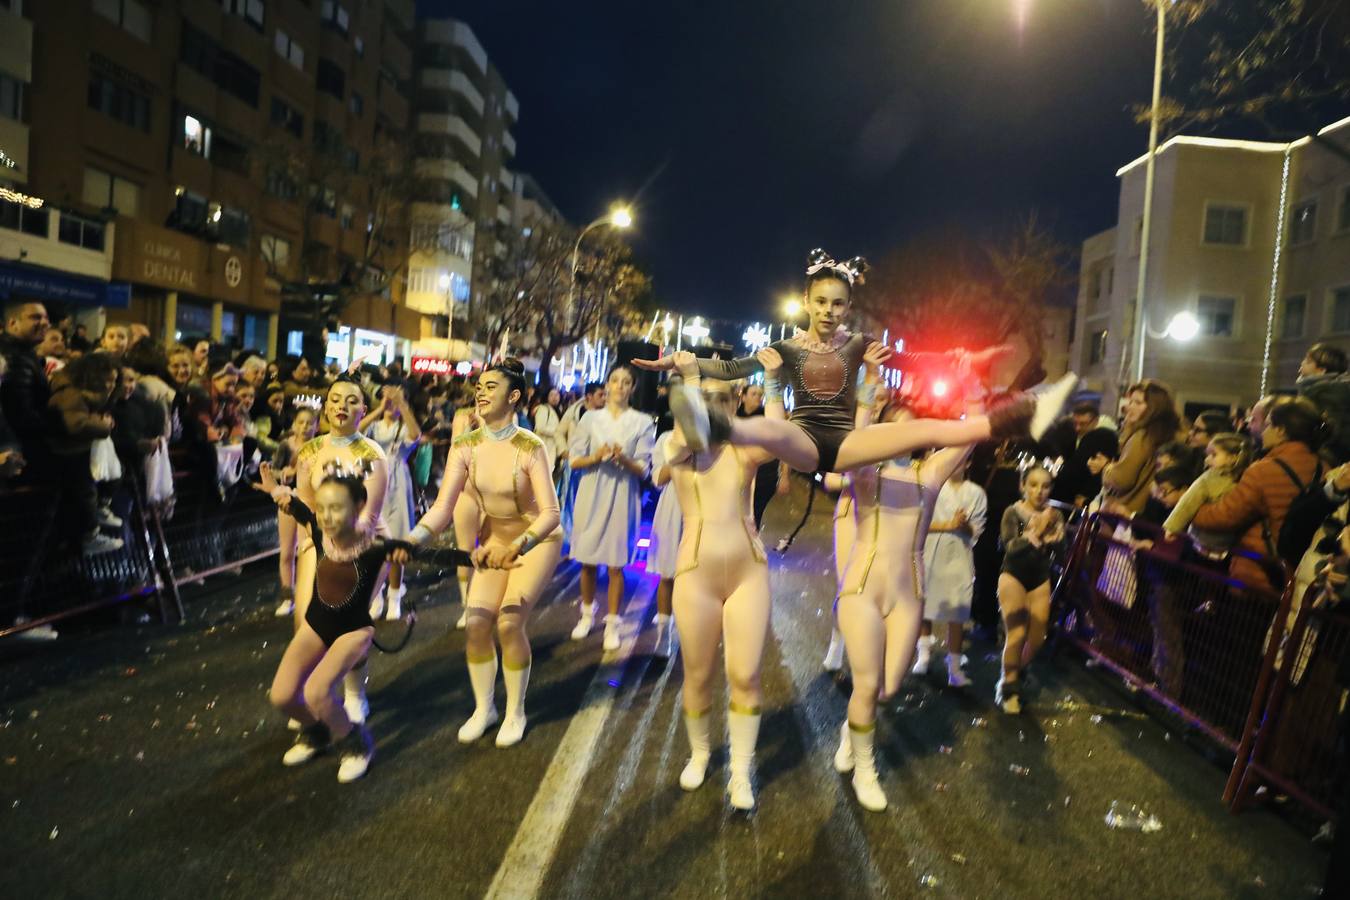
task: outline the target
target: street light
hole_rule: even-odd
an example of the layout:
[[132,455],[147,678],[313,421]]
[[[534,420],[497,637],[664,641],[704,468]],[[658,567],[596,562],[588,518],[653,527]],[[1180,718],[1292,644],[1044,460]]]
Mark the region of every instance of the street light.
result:
[[[801,301],[794,295],[787,295],[783,301],[782,311],[787,320],[791,321],[797,318],[801,313],[803,309]],[[787,322],[785,320],[780,327],[780,340],[785,339],[786,335]]]
[[[623,204],[615,204],[607,214],[596,219],[582,229],[575,242],[571,262],[571,276],[567,304],[568,314],[570,314],[575,297],[576,287],[576,277],[579,265],[579,252],[582,241],[587,234],[594,229],[606,225],[620,230],[624,230],[632,226],[633,220],[631,208]],[[599,323],[597,319],[597,333]]]
[[451,289],[452,281],[451,276],[447,273],[443,273],[439,276],[438,284],[445,293],[446,299],[447,323],[447,341],[445,357],[448,363],[452,358],[453,312],[453,297]]
[[[1168,321],[1166,327],[1160,332],[1151,329],[1147,310],[1145,308],[1141,324],[1141,334],[1156,340],[1168,339],[1183,344],[1191,342],[1200,334],[1201,325],[1197,317],[1189,311],[1184,311],[1174,314]],[[1143,372],[1142,361],[1145,344],[1142,339],[1139,343],[1139,362],[1135,384],[1143,380]]]

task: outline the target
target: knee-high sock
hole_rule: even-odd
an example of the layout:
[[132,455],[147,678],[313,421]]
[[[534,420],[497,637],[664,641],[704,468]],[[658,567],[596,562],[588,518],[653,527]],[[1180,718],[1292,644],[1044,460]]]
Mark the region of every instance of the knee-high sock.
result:
[[692,758],[706,764],[710,754],[710,721],[709,710],[693,714],[686,711],[684,715],[685,726],[690,746],[690,754]]
[[481,660],[468,660],[468,667],[470,680],[475,700],[475,712],[485,710],[494,705],[494,693],[498,662],[495,651],[491,657]]
[[502,672],[506,695],[506,719],[509,720],[524,714],[524,699],[528,685],[531,667],[531,662],[527,661],[521,668],[514,668],[510,665],[503,663]]
[[876,729],[875,723],[864,726],[857,726],[850,722],[848,726],[848,731],[854,757],[855,773],[862,773],[865,777],[869,776],[875,779],[876,775],[874,752],[874,745]]
[[728,714],[728,728],[730,740],[730,770],[732,775],[749,776],[754,754],[761,717],[758,707],[746,709],[731,703]]

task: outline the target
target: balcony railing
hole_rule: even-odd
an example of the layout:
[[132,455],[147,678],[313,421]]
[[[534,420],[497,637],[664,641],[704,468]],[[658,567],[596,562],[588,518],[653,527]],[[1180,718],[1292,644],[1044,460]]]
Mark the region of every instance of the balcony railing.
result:
[[422,178],[449,180],[464,188],[465,193],[476,199],[478,190],[477,182],[464,166],[454,160],[427,158],[420,158],[415,161],[415,173]]
[[442,68],[426,68],[422,74],[422,87],[456,92],[465,99],[469,105],[480,116],[484,113],[485,101],[481,93],[464,72]]
[[448,134],[458,139],[476,157],[481,155],[481,140],[471,127],[460,117],[441,113],[423,113],[418,115],[418,130],[425,133],[436,134]]

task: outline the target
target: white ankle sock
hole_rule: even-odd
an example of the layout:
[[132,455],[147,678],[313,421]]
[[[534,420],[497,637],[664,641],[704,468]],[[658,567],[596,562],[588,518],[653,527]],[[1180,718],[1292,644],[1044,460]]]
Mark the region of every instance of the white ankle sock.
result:
[[506,694],[506,709],[505,716],[508,721],[524,714],[524,699],[528,685],[531,668],[531,662],[527,661],[523,667],[515,668],[503,663],[502,673]]

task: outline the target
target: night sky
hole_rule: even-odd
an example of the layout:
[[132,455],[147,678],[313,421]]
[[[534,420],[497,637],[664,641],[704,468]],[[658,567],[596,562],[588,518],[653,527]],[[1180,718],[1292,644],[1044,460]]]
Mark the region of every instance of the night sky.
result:
[[719,2],[519,2],[515,0],[418,0],[419,14],[455,16],[469,23],[520,102],[515,169],[530,172],[573,223],[587,223],[617,198],[637,197],[636,252],[653,276],[661,305],[684,312],[723,317],[766,318],[786,290],[799,289],[806,251],[819,244],[841,259],[859,253],[873,257],[924,233],[954,228],[985,237],[1034,210],[1071,244],[1115,223],[1118,167],[1146,150],[1146,129],[1132,123],[1128,105],[1148,99],[1153,42],[1146,10],[1140,0],[723,0]]

